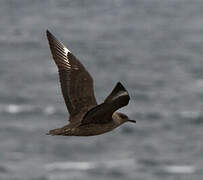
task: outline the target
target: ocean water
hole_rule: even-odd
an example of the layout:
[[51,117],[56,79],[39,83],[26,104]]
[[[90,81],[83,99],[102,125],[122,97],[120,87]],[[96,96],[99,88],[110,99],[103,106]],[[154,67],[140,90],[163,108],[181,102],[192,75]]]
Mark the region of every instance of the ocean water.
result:
[[[106,179],[111,180],[203,180],[203,55],[203,0],[105,0],[101,1],[79,0],[49,0],[45,1],[19,0],[0,0],[0,180],[102,180]],[[130,104],[121,110],[129,115],[133,119],[137,119],[137,124],[125,124],[110,133],[93,137],[53,137],[45,135],[48,130],[62,126],[66,123],[68,117],[59,86],[57,70],[50,53],[45,33],[47,28],[59,39],[76,55],[93,76],[95,90],[98,102],[101,103],[119,80],[129,91],[131,98]]]

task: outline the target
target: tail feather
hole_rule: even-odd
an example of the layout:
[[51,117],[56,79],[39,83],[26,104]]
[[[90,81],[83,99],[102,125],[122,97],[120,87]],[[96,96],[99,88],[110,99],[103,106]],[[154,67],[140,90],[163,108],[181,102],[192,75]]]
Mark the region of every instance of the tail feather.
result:
[[50,130],[46,135],[53,135],[51,136],[58,135],[63,135],[63,130],[61,128],[57,128],[57,129]]

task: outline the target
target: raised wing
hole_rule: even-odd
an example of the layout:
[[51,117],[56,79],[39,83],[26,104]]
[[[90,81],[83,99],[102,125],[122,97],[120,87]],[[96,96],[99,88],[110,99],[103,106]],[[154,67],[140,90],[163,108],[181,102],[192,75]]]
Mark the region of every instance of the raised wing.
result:
[[120,82],[118,82],[112,91],[107,97],[104,102],[107,103],[109,103],[113,101],[113,103],[116,99],[117,101],[120,100],[118,104],[120,104],[121,108],[122,107],[128,104],[128,103],[130,99],[129,95],[127,91],[124,87]]
[[112,120],[112,116],[114,112],[122,107],[126,106],[129,102],[130,98],[128,92],[120,82],[119,81],[113,90],[110,94],[105,100],[104,103],[101,104],[93,108],[87,112],[83,119],[81,123],[83,124],[96,123],[102,124],[103,123],[107,123]]
[[73,54],[60,42],[47,30],[47,36],[52,55],[55,62],[58,68],[62,92],[67,108],[71,116],[74,116],[80,113],[82,113],[86,112],[91,108],[97,105],[97,104],[94,93],[93,84],[93,80],[91,76],[85,68]]

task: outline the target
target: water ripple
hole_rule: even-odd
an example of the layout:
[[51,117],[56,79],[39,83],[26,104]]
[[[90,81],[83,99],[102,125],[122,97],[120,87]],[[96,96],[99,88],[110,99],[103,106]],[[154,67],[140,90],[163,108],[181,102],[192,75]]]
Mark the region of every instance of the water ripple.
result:
[[61,170],[87,170],[101,168],[101,167],[105,169],[115,169],[121,167],[131,167],[135,168],[136,166],[136,164],[134,160],[130,159],[126,159],[124,160],[111,160],[107,161],[93,162],[89,161],[81,162],[71,162],[73,161],[65,162],[56,162],[48,164],[45,165],[45,167],[48,171]]
[[166,172],[174,174],[191,174],[196,172],[196,170],[195,166],[189,165],[171,165],[169,166],[165,166],[164,169]]
[[51,115],[56,113],[57,111],[55,107],[53,106],[38,107],[38,106],[26,104],[9,104],[7,105],[0,105],[0,113],[13,114],[17,114],[32,113],[36,112],[45,114],[46,115]]

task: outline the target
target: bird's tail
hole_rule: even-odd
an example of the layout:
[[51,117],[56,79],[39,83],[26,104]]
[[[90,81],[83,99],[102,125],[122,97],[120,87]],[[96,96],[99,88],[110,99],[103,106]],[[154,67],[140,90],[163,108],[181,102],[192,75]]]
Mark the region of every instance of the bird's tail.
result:
[[57,129],[50,130],[46,135],[52,135],[53,136],[58,135],[62,135],[63,133],[61,128],[57,128]]

